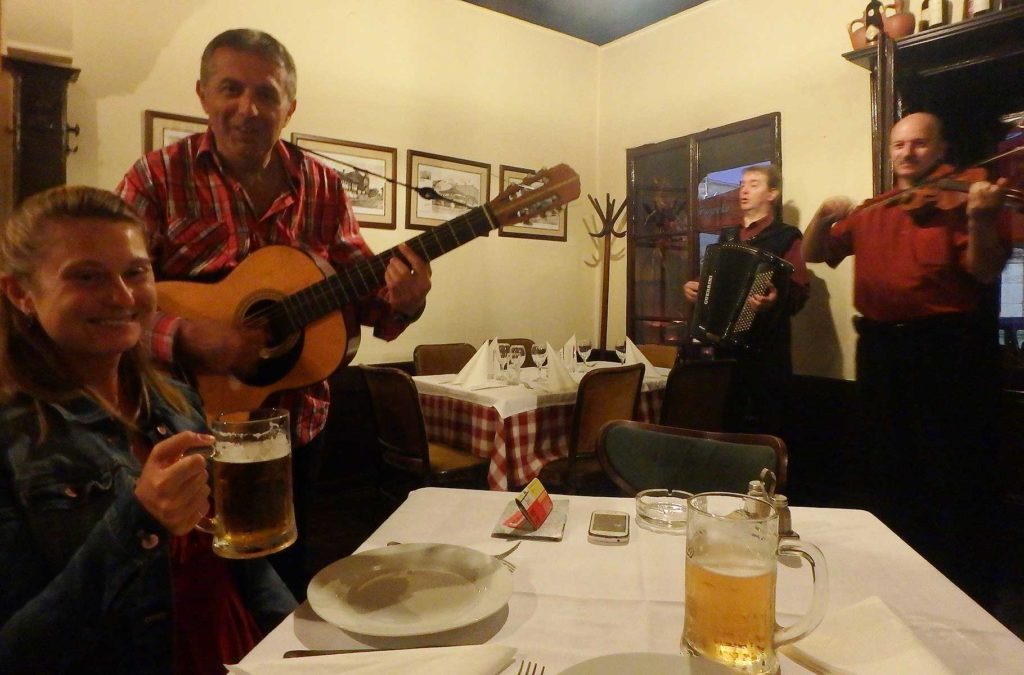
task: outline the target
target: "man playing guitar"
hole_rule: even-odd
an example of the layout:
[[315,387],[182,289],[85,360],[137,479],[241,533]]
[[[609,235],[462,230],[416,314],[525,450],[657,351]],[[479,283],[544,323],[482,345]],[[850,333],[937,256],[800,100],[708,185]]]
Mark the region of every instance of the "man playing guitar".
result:
[[[296,74],[294,62],[286,48],[270,35],[256,30],[233,29],[216,36],[204,50],[196,91],[209,120],[209,130],[143,156],[127,173],[116,190],[148,223],[156,279],[219,280],[257,250],[275,244],[302,248],[339,269],[370,255],[338,173],[279,138],[296,107]],[[151,353],[166,363],[176,362],[198,372],[243,374],[255,367],[265,347],[263,330],[245,330],[228,323],[184,318],[160,312],[151,333]],[[303,599],[308,578],[303,569],[303,542],[308,533],[306,516],[320,462],[321,433],[327,420],[329,390],[325,380],[303,388],[280,392],[268,403],[290,410],[293,422],[295,497],[300,542],[271,560],[298,598]],[[431,285],[429,264],[404,244],[386,266],[384,289],[359,300],[352,309],[359,323],[373,327],[375,336],[391,341],[422,314]]]

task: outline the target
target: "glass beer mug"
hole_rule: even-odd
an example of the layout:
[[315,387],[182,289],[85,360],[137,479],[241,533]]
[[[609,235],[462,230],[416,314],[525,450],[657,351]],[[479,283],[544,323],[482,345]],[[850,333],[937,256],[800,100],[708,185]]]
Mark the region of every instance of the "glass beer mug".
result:
[[[702,493],[689,498],[685,571],[685,617],[681,649],[726,665],[743,673],[758,674],[776,673],[780,669],[775,647],[797,640],[815,629],[823,618],[827,597],[827,569],[821,550],[806,542],[787,539],[780,544],[778,533],[779,518],[776,509],[765,499],[730,493]],[[784,628],[777,625],[775,612],[777,557],[786,555],[800,556],[807,561],[813,578],[813,596],[809,613],[793,625]]]
[[213,535],[213,552],[225,558],[249,558],[263,556],[282,550],[296,541],[297,536],[292,493],[292,467],[289,434],[289,412],[277,409],[265,409],[248,412],[222,413],[211,424],[216,443],[208,456],[211,469],[214,515],[201,521],[196,528]]

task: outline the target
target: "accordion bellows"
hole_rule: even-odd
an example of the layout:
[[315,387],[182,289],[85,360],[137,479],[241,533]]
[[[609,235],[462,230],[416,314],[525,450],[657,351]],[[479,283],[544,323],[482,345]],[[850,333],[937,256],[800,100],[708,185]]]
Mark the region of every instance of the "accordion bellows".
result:
[[691,337],[700,342],[735,347],[747,347],[756,315],[748,303],[749,296],[763,294],[769,283],[780,286],[783,279],[787,279],[794,269],[789,262],[771,253],[741,243],[730,242],[708,245],[701,268],[700,289],[691,324]]

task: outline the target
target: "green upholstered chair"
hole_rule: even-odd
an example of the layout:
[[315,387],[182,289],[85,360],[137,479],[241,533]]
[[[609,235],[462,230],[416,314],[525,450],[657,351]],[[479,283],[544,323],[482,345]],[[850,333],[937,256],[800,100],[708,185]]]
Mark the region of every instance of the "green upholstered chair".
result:
[[696,493],[712,491],[747,492],[749,481],[758,479],[763,468],[769,468],[776,474],[778,491],[784,491],[787,477],[788,456],[785,444],[779,437],[760,434],[721,433],[661,426],[636,422],[618,421],[609,423],[603,428],[597,451],[599,462],[607,475],[626,495],[632,496],[643,489],[664,488]]

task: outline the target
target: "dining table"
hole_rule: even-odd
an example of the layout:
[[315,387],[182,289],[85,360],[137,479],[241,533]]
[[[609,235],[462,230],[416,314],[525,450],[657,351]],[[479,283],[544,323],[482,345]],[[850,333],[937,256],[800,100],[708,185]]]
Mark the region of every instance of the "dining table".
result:
[[[550,675],[591,658],[626,652],[679,653],[684,613],[684,568],[686,536],[637,527],[633,498],[552,495],[556,503],[567,500],[568,513],[561,540],[526,540],[506,559],[515,564],[508,601],[489,616],[468,625],[427,635],[372,637],[327,623],[305,601],[243,658],[242,666],[279,660],[286,651],[297,649],[372,649],[456,645],[500,645],[516,649],[515,663],[502,673],[513,674],[523,658],[542,665]],[[900,639],[879,632],[879,625],[850,626],[837,642],[846,652],[863,653],[865,662],[886,656],[898,658],[901,650],[921,650],[952,673],[1024,673],[1024,643],[927,562],[871,513],[861,510],[793,506],[791,510],[793,527],[803,540],[819,546],[828,564],[828,594],[825,624],[868,600],[886,606],[905,633]],[[457,545],[491,555],[506,550],[511,542],[490,535],[513,495],[493,491],[440,488],[417,489],[356,551],[357,559],[395,542]],[[789,625],[807,610],[811,596],[809,569],[779,565],[777,609],[780,624]],[[625,511],[632,516],[631,536],[624,545],[598,545],[587,540],[590,515],[596,509]],[[816,666],[811,670],[784,647],[780,654],[782,673],[837,672]],[[866,672],[854,667],[843,672]]]
[[[553,392],[545,390],[537,368],[522,368],[518,384],[497,383],[483,388],[470,388],[453,383],[455,375],[414,376],[429,440],[462,449],[489,460],[488,483],[492,490],[517,489],[536,477],[547,462],[566,456],[570,439],[576,390]],[[669,368],[650,368],[644,379],[637,407],[636,420],[646,422],[658,422]],[[618,362],[592,361],[586,366],[581,365],[571,374],[577,384],[590,369],[620,366]]]

